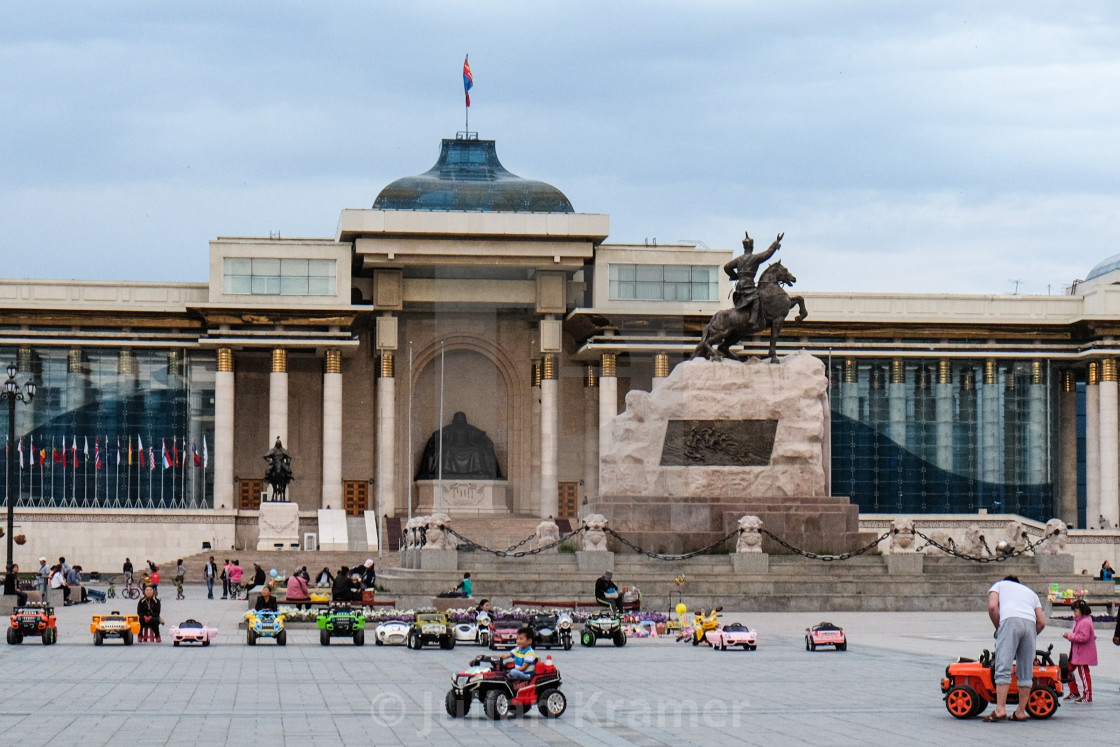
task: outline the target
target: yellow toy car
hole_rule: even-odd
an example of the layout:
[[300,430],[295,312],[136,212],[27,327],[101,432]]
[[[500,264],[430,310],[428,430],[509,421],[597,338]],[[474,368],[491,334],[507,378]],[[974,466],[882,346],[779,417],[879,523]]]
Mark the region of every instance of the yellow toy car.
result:
[[93,615],[90,628],[93,635],[94,646],[101,646],[107,638],[120,638],[125,645],[132,645],[140,630],[140,623],[139,616],[134,614],[126,615],[122,614],[118,611],[112,611],[111,613],[102,615]]

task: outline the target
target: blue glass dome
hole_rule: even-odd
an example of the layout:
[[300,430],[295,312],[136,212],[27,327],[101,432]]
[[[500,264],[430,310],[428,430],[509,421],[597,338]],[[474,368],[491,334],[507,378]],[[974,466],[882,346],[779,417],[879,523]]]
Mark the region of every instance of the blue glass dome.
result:
[[494,141],[473,139],[443,139],[439,161],[428,171],[419,175],[395,180],[379,192],[372,209],[558,213],[573,213],[574,209],[566,196],[558,189],[544,182],[522,178],[506,170],[498,160]]
[[1096,265],[1088,274],[1086,281],[1105,275],[1113,271],[1120,269],[1120,253],[1104,260]]

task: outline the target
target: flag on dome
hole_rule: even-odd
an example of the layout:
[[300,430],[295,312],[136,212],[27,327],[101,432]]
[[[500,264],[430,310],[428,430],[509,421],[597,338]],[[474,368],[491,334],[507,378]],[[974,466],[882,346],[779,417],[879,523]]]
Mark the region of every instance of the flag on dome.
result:
[[470,107],[470,102],[469,91],[473,86],[473,76],[469,64],[469,55],[465,57],[463,68],[463,80],[466,103],[466,107]]

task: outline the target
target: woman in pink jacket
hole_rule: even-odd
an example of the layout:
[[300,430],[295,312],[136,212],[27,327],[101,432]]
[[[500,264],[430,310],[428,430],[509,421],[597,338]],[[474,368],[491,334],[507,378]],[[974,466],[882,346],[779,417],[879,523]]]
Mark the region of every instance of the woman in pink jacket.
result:
[[[1084,600],[1077,600],[1071,605],[1074,615],[1074,625],[1071,631],[1062,635],[1071,642],[1070,664],[1073,670],[1067,700],[1072,699],[1079,703],[1092,703],[1092,683],[1089,667],[1098,663],[1095,641],[1096,637],[1090,607]],[[1079,692],[1075,675],[1080,674],[1082,681],[1082,692]]]
[[309,609],[310,603],[307,581],[297,571],[288,578],[286,590],[286,603],[291,604],[297,604],[301,609],[306,605]]

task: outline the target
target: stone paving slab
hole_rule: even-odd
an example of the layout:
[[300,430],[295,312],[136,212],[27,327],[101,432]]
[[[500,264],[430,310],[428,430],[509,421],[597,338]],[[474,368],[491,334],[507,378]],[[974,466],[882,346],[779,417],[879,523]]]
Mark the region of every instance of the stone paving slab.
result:
[[[1065,705],[1048,721],[1021,724],[956,721],[944,709],[938,684],[946,665],[960,655],[974,657],[992,644],[991,627],[984,613],[727,613],[760,630],[759,650],[719,652],[662,639],[633,640],[621,649],[608,644],[553,653],[568,699],[568,711],[556,721],[533,715],[497,724],[485,719],[477,702],[466,719],[452,720],[442,710],[452,673],[481,649],[473,647],[415,652],[399,647],[319,645],[316,630],[292,630],[286,648],[264,643],[250,648],[236,627],[244,612],[244,602],[206,600],[203,587],[187,587],[187,601],[164,600],[164,619],[173,623],[191,616],[220,628],[219,638],[209,648],[149,644],[92,646],[90,614],[129,607],[124,602],[59,608],[59,643],[51,648],[32,641],[19,646],[0,645],[0,677],[9,692],[0,708],[0,745],[390,744],[535,745],[827,744],[834,745],[919,743],[931,745],[1057,743],[1115,744],[1115,709],[1120,703],[1120,651],[1099,631],[1100,666],[1094,668],[1095,704]],[[847,652],[804,651],[803,628],[825,618],[845,627],[850,640]],[[1068,650],[1060,629],[1047,629],[1039,642]]]

